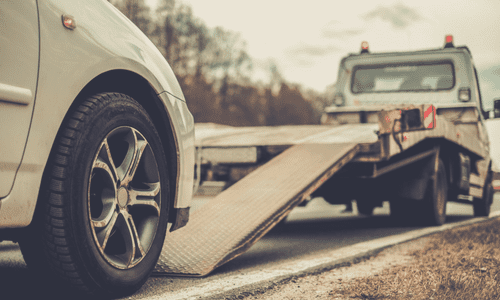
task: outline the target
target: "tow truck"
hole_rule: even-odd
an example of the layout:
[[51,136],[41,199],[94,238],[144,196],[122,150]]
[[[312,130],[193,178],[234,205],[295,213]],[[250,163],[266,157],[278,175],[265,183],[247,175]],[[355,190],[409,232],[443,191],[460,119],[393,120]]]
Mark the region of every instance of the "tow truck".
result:
[[451,201],[472,204],[475,216],[488,216],[493,197],[492,179],[493,175],[488,136],[484,119],[500,117],[499,111],[487,112],[483,108],[477,73],[470,50],[466,46],[454,47],[452,36],[446,36],[444,48],[409,52],[370,53],[368,43],[363,41],[360,53],[349,55],[341,59],[333,105],[327,107],[319,125],[259,127],[199,126],[196,132],[197,180],[228,182],[230,186],[208,203],[192,213],[188,226],[168,234],[155,273],[202,276],[242,253],[279,222],[296,206],[312,197],[321,196],[331,204],[344,204],[356,199],[359,212],[368,215],[385,200],[390,202],[391,216],[399,220],[413,219],[427,225],[442,225],[446,220],[446,202]]

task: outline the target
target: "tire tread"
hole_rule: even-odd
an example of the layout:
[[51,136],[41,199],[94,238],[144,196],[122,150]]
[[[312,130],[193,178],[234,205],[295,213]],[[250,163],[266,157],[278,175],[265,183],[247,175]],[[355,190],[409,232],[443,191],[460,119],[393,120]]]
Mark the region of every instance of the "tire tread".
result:
[[[49,215],[50,219],[48,223],[51,224],[51,230],[45,230],[45,234],[49,240],[55,241],[53,244],[47,241],[47,250],[52,258],[53,265],[58,273],[71,283],[75,287],[86,292],[91,292],[84,283],[79,272],[79,269],[68,245],[65,219],[65,213],[64,209],[67,204],[64,201],[64,184],[67,178],[60,174],[64,174],[68,166],[68,158],[74,148],[75,139],[79,129],[91,111],[96,108],[101,101],[101,96],[96,97],[91,97],[79,105],[65,124],[61,136],[57,139],[56,152],[56,157],[65,159],[56,159],[51,168],[52,172],[50,181],[49,196],[46,206],[49,210]],[[55,173],[60,176],[54,176]]]
[[[35,242],[29,241],[29,235],[26,241],[26,247],[20,246],[28,264],[44,272],[48,271],[74,288],[89,294],[109,296],[107,291],[92,278],[81,258],[72,238],[71,207],[68,201],[71,190],[70,184],[72,179],[72,155],[78,147],[77,143],[81,143],[80,135],[85,129],[86,124],[99,108],[108,103],[120,99],[137,103],[135,100],[126,95],[115,93],[106,93],[92,96],[83,101],[68,114],[59,131],[47,164],[40,191],[39,201],[32,228],[31,236],[38,233],[41,237]],[[44,256],[44,262],[38,263],[35,258],[40,256]],[[42,248],[27,246],[36,245]],[[120,290],[113,293],[119,294]],[[154,126],[151,121],[152,127],[154,131]]]
[[68,160],[75,146],[75,141],[80,128],[92,110],[93,110],[102,102],[103,94],[90,98],[82,102],[64,123],[56,140],[54,147],[54,152],[48,162],[49,177],[48,179],[47,200],[44,204],[47,215],[44,221],[45,225],[43,229],[44,241],[44,251],[49,259],[51,270],[59,275],[74,287],[88,293],[92,292],[84,282],[77,263],[71,254],[72,252],[69,246],[65,209],[67,205],[64,200],[66,192],[65,185],[68,178],[66,174],[69,164]]

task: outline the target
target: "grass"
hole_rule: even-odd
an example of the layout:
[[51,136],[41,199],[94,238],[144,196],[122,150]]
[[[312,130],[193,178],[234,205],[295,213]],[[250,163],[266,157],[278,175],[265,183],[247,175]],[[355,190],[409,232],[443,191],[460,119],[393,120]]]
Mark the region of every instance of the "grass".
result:
[[421,249],[412,253],[415,261],[409,265],[396,267],[387,269],[377,276],[373,276],[354,280],[340,291],[336,291],[336,295],[341,294],[343,298],[352,299],[451,299],[500,299],[500,219],[489,221],[462,228],[458,228],[433,235],[428,244]]

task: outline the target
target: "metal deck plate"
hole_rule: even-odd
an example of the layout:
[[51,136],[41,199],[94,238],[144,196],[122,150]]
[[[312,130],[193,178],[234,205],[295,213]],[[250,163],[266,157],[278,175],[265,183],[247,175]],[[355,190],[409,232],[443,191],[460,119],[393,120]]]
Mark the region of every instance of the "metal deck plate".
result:
[[285,145],[289,146],[299,144],[306,143],[310,144],[315,143],[330,144],[337,143],[349,143],[353,142],[364,143],[376,142],[378,139],[376,132],[378,129],[378,124],[349,124],[341,126],[313,125],[262,126],[250,127],[236,127],[224,126],[206,129],[207,128],[197,126],[196,131],[196,147],[211,148],[261,146],[272,146]]
[[206,275],[219,266],[241,254],[245,251],[291,211],[291,209],[303,200],[339,169],[354,157],[357,152],[357,143],[348,143],[344,144],[301,144],[293,146],[241,180],[193,213],[187,226],[171,233],[167,234],[161,255],[155,270],[155,274],[163,274],[201,276]]

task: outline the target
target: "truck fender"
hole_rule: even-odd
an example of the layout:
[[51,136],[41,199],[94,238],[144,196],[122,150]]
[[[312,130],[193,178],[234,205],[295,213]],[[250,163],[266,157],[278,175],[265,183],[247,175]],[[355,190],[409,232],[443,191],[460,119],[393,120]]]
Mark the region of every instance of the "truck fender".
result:
[[421,167],[416,169],[412,168],[412,172],[415,174],[412,178],[402,181],[398,186],[396,193],[398,197],[415,200],[421,200],[424,198],[427,187],[435,175],[437,171],[437,167],[439,159],[439,146],[434,148],[435,153],[429,157],[425,158],[418,162]]

